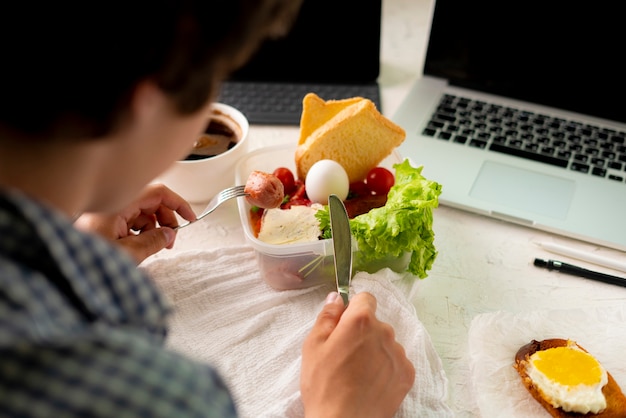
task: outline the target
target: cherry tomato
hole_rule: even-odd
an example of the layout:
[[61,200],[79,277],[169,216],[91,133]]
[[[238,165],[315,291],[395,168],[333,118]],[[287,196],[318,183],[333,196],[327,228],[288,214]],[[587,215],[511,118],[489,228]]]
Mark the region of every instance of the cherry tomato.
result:
[[370,195],[371,193],[364,181],[358,181],[356,182],[351,183],[350,182],[348,199],[351,199]]
[[390,188],[394,185],[395,181],[394,175],[390,171],[383,167],[375,167],[368,172],[367,176],[365,181],[368,189],[374,194],[379,195],[385,195],[389,192]]
[[288,168],[284,167],[280,167],[274,170],[273,175],[279,179],[283,185],[285,194],[291,194],[295,189],[295,178],[292,172]]
[[304,182],[300,180],[296,180],[295,182],[294,189],[290,196],[290,200],[298,199],[307,197],[306,194],[305,184]]

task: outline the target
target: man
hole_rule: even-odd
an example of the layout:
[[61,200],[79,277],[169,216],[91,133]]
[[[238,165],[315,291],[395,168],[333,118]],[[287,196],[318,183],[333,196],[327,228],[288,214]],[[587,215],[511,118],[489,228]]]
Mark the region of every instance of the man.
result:
[[[135,265],[146,257],[175,243],[176,213],[188,221],[196,218],[188,203],[163,185],[146,185],[173,162],[187,154],[205,121],[204,113],[217,94],[219,83],[247,60],[264,38],[283,35],[296,14],[300,3],[294,0],[110,1],[100,4],[85,2],[52,2],[36,6],[20,1],[3,7],[0,95],[0,417],[236,417],[236,406],[219,375],[207,365],[200,364],[164,348],[168,308],[153,283]],[[376,301],[370,294],[357,294],[346,309],[333,292],[304,344],[301,378],[302,399],[307,417],[391,417],[413,384],[415,372],[389,325],[375,319]]]

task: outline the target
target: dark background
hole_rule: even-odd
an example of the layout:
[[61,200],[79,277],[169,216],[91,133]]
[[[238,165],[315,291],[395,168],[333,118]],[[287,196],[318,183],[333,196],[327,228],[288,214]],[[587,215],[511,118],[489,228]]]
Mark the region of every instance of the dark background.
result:
[[374,82],[378,76],[380,68],[380,55],[381,0],[305,0],[295,25],[285,39],[266,41],[258,52],[246,66],[234,74],[231,79],[239,81],[271,81],[296,82],[353,83]]

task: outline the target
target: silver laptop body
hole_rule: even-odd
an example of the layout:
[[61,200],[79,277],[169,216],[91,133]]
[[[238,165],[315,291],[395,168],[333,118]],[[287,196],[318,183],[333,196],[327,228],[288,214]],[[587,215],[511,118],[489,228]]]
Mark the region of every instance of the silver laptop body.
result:
[[[604,4],[591,11],[591,6],[577,10],[564,9],[566,2],[525,2],[525,10],[510,2],[466,2],[451,0],[436,0],[423,75],[407,95],[393,119],[407,130],[407,138],[398,150],[415,165],[424,165],[424,176],[443,184],[442,204],[621,250],[626,250],[626,107],[622,103],[626,89],[623,71],[613,62],[625,36],[618,33],[621,25],[611,26],[617,13]],[[557,33],[561,40],[551,40],[548,36]],[[605,38],[592,39],[594,34]],[[481,109],[475,117],[475,108]]]

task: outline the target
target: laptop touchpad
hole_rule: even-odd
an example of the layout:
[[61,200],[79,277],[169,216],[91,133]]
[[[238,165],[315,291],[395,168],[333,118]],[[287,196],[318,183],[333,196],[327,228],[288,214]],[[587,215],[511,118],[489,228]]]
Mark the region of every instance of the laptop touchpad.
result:
[[516,209],[555,218],[563,219],[566,217],[575,188],[575,181],[535,172],[487,160],[483,164],[470,192],[470,196]]

